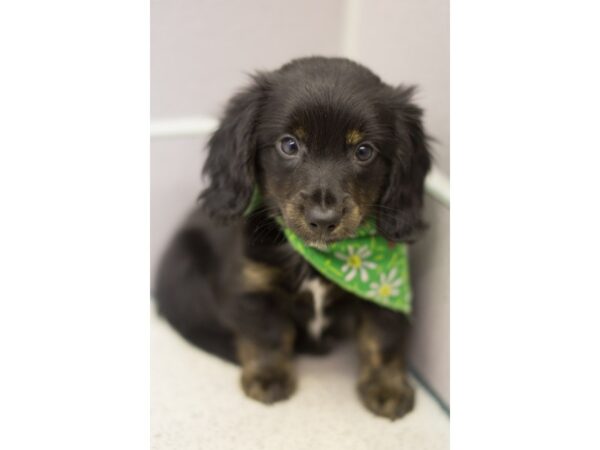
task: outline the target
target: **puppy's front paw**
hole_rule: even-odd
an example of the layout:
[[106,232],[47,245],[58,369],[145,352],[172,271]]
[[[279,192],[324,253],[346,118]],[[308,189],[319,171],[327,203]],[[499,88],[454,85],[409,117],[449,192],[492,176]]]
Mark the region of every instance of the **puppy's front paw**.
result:
[[408,383],[403,373],[389,369],[376,369],[369,371],[359,383],[358,388],[361,399],[365,406],[376,415],[386,417],[392,420],[402,417],[413,409],[414,403],[414,390]]
[[266,404],[269,404],[289,398],[295,390],[296,383],[294,375],[291,368],[286,365],[270,366],[262,366],[253,370],[244,370],[241,378],[242,387],[247,396]]

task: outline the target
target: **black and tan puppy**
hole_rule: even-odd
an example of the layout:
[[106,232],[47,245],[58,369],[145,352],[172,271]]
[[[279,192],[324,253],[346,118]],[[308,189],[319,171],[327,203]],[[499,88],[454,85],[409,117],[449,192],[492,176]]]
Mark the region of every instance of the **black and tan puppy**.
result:
[[[411,101],[413,88],[388,86],[366,68],[345,59],[316,57],[296,60],[273,72],[257,74],[248,88],[231,99],[219,128],[209,141],[209,153],[204,170],[211,182],[200,197],[200,204],[174,238],[162,262],[155,291],[160,313],[187,339],[205,349],[242,365],[241,384],[247,396],[268,404],[290,397],[296,387],[293,359],[295,351],[325,352],[340,337],[355,333],[362,361],[357,389],[363,402],[374,413],[394,419],[412,410],[415,395],[407,380],[404,359],[408,319],[403,315],[350,295],[322,277],[289,245],[280,228],[279,219],[308,244],[317,247],[350,236],[367,217],[374,217],[380,234],[390,241],[408,241],[422,228],[421,215],[424,178],[430,167],[430,156],[421,120],[422,110]],[[262,203],[249,214],[245,214],[256,188],[261,193]]]

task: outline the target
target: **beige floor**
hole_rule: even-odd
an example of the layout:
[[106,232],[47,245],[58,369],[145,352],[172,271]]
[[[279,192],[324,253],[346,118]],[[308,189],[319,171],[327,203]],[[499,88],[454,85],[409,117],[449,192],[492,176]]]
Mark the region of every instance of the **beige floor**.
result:
[[350,345],[324,358],[301,357],[298,362],[299,391],[288,401],[268,407],[245,398],[238,387],[238,369],[202,352],[186,343],[161,320],[152,314],[151,365],[151,430],[152,448],[181,450],[194,449],[220,450],[227,449],[319,450],[324,449],[347,450],[358,449],[379,450],[392,449],[439,450],[449,448],[449,422],[447,416],[425,390],[415,382],[417,389],[416,409],[404,419],[394,422],[372,416],[359,402],[354,389],[355,357]]

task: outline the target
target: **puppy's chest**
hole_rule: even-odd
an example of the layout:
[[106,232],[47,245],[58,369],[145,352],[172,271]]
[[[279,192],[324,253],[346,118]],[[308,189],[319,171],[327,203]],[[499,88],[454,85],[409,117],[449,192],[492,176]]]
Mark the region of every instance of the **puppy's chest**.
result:
[[351,294],[345,291],[329,280],[325,278],[310,266],[304,273],[301,279],[297,282],[295,292],[291,304],[296,322],[303,331],[306,337],[312,342],[330,345],[332,341],[348,335],[353,326],[356,311],[357,299]]
[[296,301],[300,304],[300,308],[308,309],[305,320],[306,330],[311,337],[316,340],[320,339],[324,331],[331,323],[332,319],[328,313],[334,298],[332,294],[333,288],[332,284],[316,274],[312,274],[312,276],[307,276],[301,283],[298,289]]
[[283,306],[293,317],[297,325],[305,331],[307,336],[316,341],[322,340],[324,334],[337,334],[352,308],[353,296],[346,292],[324,277],[286,243],[275,247],[256,247],[247,249],[246,258],[253,262],[251,266],[267,267],[271,277],[266,277],[259,274],[258,279],[262,281],[262,290],[274,292]]

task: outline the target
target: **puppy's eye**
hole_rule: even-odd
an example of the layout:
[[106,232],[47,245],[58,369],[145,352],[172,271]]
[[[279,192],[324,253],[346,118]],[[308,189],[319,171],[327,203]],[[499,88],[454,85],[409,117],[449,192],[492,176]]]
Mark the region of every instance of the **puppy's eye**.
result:
[[296,140],[290,136],[286,136],[281,139],[278,144],[278,147],[282,153],[286,156],[294,156],[298,154],[299,150],[299,146]]
[[374,149],[368,144],[360,144],[355,150],[354,155],[357,160],[362,163],[368,162],[374,157],[375,153]]

